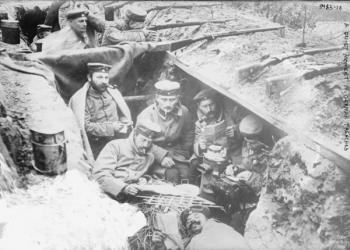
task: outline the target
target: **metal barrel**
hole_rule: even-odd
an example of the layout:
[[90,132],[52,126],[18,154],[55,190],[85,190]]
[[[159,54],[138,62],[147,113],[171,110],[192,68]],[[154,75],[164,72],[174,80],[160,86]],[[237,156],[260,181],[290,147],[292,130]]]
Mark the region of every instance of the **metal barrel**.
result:
[[31,135],[31,140],[33,148],[33,153],[34,163],[33,165],[34,169],[43,174],[50,175],[57,175],[65,173],[67,170],[67,161],[66,144],[66,140],[64,135],[64,131],[53,134],[44,134],[30,129]]
[[42,42],[36,42],[35,45],[36,43],[37,52],[41,52],[42,50]]
[[1,20],[1,27],[2,37],[2,41],[9,44],[19,44],[20,42],[20,35],[19,22],[14,20]]
[[8,13],[4,12],[0,12],[0,20],[7,20],[8,18]]
[[106,7],[104,8],[105,20],[108,21],[114,21],[114,8],[112,7]]

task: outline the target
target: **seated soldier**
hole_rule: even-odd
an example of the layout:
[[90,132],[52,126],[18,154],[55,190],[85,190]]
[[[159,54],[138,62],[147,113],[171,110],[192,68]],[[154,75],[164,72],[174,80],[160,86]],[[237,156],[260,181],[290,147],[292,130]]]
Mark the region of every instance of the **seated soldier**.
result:
[[[46,52],[49,51],[55,51],[71,49],[79,49],[92,48],[97,47],[97,42],[95,36],[95,30],[87,30],[88,18],[89,12],[84,9],[72,9],[66,13],[66,18],[69,23],[65,27],[58,31],[53,33],[44,39],[43,40],[43,44],[42,51]],[[104,29],[104,22],[98,20],[97,18],[91,17],[94,21],[94,26],[93,28],[102,33]]]
[[[182,224],[185,228],[188,238],[185,238],[184,243],[184,250],[214,250],[216,249],[221,250],[249,250],[250,248],[248,244],[242,236],[229,226],[210,218],[210,212],[208,208],[198,206],[194,206],[182,212],[180,217]],[[152,240],[155,245],[155,250],[165,250],[164,240],[165,236],[162,232],[154,231],[152,238]]]
[[[235,110],[226,110],[220,101],[216,92],[211,89],[203,89],[193,98],[197,105],[197,120],[195,124],[194,155],[191,160],[191,164],[202,172],[200,187],[201,187],[201,196],[214,201],[215,195],[211,187],[214,168],[212,167],[219,166],[224,168],[232,162],[236,163],[241,161],[241,148],[242,138],[238,130],[236,122],[238,118]],[[206,162],[212,162],[215,158],[218,164],[206,164]],[[213,155],[212,151],[217,151],[217,153]]]
[[163,80],[156,83],[155,87],[157,91],[155,99],[155,103],[145,109],[139,114],[138,119],[148,119],[160,125],[161,129],[161,134],[154,139],[154,143],[159,146],[162,153],[162,160],[160,165],[155,165],[153,169],[154,174],[169,181],[174,183],[189,182],[193,183],[193,175],[188,162],[191,152],[194,135],[192,118],[187,108],[180,103],[180,83],[167,80]]
[[[208,89],[204,89],[197,94],[193,99],[197,105],[197,117],[198,119],[195,124],[194,154],[198,157],[203,156],[204,153],[210,145],[219,145],[227,149],[230,160],[234,162],[239,162],[240,160],[242,138],[237,128],[238,126],[232,116],[233,111],[226,111],[219,101],[217,94],[214,90]],[[215,125],[217,129],[213,129]]]
[[139,120],[127,139],[120,139],[111,141],[107,144],[99,155],[94,165],[93,172],[93,176],[99,183],[104,191],[112,197],[115,198],[120,199],[122,195],[120,194],[135,195],[138,193],[137,182],[143,175],[147,173],[157,156],[154,152],[152,141],[156,134],[160,133],[161,129],[158,125],[150,121],[144,120]]
[[244,136],[244,139],[242,149],[242,164],[238,165],[235,172],[235,177],[245,181],[249,185],[253,188],[257,195],[259,195],[263,184],[263,175],[265,170],[267,166],[267,157],[269,153],[269,147],[260,141],[259,140],[260,135],[263,130],[263,124],[261,120],[257,117],[250,114],[245,117],[241,122],[239,126],[240,133]]
[[109,85],[109,71],[112,66],[100,63],[88,63],[88,68],[89,72],[88,77],[88,82],[71,97],[69,104],[73,111],[77,119],[83,135],[85,149],[90,163],[92,163],[102,149],[110,140],[125,137],[132,124],[130,110],[120,92],[116,89],[111,88]]
[[125,11],[125,15],[124,19],[115,22],[107,27],[104,33],[101,46],[112,45],[117,44],[124,41],[133,41],[137,42],[150,41],[157,41],[157,32],[151,30],[147,30],[144,26],[144,22],[147,15],[146,11],[138,7],[134,6],[128,6]]
[[47,25],[42,24],[38,24],[40,25],[37,25],[37,34],[33,39],[32,43],[31,43],[30,47],[32,51],[37,52],[41,51],[41,48],[38,48],[37,44],[36,44],[39,40],[44,38],[48,36],[51,32],[52,27]]
[[[264,181],[264,173],[267,166],[267,157],[269,153],[269,147],[258,140],[263,130],[263,123],[259,118],[251,114],[245,117],[241,122],[239,126],[239,129],[244,138],[242,149],[242,164],[235,167],[235,169],[230,169],[230,167],[226,170],[226,174],[233,176],[237,179],[247,184],[255,193],[257,197],[259,197]],[[256,202],[249,202],[244,204],[244,209],[233,214],[230,223],[233,228],[242,234],[244,233],[245,225],[250,213],[256,208]]]

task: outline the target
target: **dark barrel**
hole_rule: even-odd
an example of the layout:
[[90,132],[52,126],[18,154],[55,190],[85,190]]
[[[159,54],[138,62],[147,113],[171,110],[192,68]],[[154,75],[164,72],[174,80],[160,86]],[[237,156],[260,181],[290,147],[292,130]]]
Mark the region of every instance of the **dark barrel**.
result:
[[4,12],[0,12],[0,21],[3,20],[7,20],[8,18],[8,13]]
[[105,16],[105,20],[108,21],[114,21],[114,9],[111,7],[105,7],[104,10]]
[[19,44],[20,42],[20,32],[19,25],[18,21],[12,20],[1,20],[1,21],[2,41],[9,44]]
[[42,42],[36,42],[35,45],[36,43],[37,52],[41,52],[42,50]]
[[65,138],[64,131],[59,132],[54,134],[46,134],[32,130],[30,130],[31,134],[31,139],[33,148],[34,164],[34,169],[43,174],[50,175],[56,175],[64,173],[67,171],[67,163],[66,142]]

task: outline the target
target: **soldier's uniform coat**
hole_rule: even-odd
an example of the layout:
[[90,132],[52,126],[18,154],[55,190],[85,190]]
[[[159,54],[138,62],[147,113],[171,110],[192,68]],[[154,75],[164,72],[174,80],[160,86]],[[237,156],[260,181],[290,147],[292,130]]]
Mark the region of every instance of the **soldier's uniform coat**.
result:
[[185,250],[211,250],[215,249],[226,250],[249,250],[251,249],[247,243],[244,239],[242,235],[241,235],[232,228],[226,224],[217,222],[213,219],[209,219],[203,226],[202,232],[194,236],[190,241],[185,248]]
[[102,189],[111,196],[116,197],[123,189],[128,184],[136,181],[148,171],[150,166],[152,165],[155,159],[159,160],[156,147],[152,147],[146,154],[139,154],[133,141],[133,133],[131,133],[127,139],[120,139],[109,142],[100,153],[94,165],[93,172],[93,176],[99,183]]
[[[90,82],[88,82],[72,96],[69,102],[69,105],[76,117],[79,127],[80,127],[84,144],[84,148],[86,151],[88,160],[91,164],[94,162],[94,158],[89,141],[85,128],[85,120],[86,100],[86,96],[90,86]],[[117,89],[107,88],[108,93],[112,96],[113,99],[116,103],[121,112],[121,116],[123,116],[127,119],[131,121],[131,114],[129,109],[122,95]]]
[[[242,137],[236,128],[234,132],[234,137],[230,138],[225,135],[219,136],[213,135],[214,140],[210,141],[207,141],[207,146],[213,144],[220,145],[228,149],[228,157],[233,161],[240,162],[240,156],[241,150],[240,152]],[[201,152],[199,145],[199,140],[201,136],[202,130],[207,126],[211,124],[204,121],[204,115],[199,112],[197,112],[198,119],[195,123],[195,131],[194,148],[194,152],[197,157],[202,156],[203,152]],[[222,121],[224,120],[226,128],[231,126],[236,127],[236,122],[233,120],[232,115],[227,112],[220,109],[218,113],[217,119],[213,123]],[[232,109],[231,113],[235,112]]]
[[189,158],[193,143],[194,135],[193,124],[193,120],[188,110],[185,106],[181,105],[173,112],[164,117],[160,114],[156,105],[157,104],[152,104],[140,113],[138,119],[148,119],[156,123],[160,126],[162,131],[158,136],[154,138],[153,142],[161,148],[163,158],[168,154],[169,156],[178,161],[183,161]]

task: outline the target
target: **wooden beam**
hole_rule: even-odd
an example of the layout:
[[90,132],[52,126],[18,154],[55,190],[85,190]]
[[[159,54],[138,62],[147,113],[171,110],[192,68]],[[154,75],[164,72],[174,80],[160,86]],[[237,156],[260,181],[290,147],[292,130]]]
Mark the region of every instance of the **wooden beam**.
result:
[[273,116],[269,113],[262,109],[256,106],[239,96],[234,93],[230,92],[222,87],[214,81],[209,79],[186,64],[172,54],[168,52],[167,56],[174,64],[174,65],[188,74],[202,82],[204,84],[212,88],[223,95],[229,98],[238,104],[244,107],[264,120],[280,131],[292,135],[296,135],[304,145],[328,159],[333,162],[340,167],[340,168],[350,174],[350,155],[345,153],[346,152],[327,144],[319,139],[305,134],[289,125],[287,121],[283,119]]
[[153,97],[151,96],[153,95],[140,95],[138,96],[124,96],[124,100],[127,102],[135,102],[148,100]]

